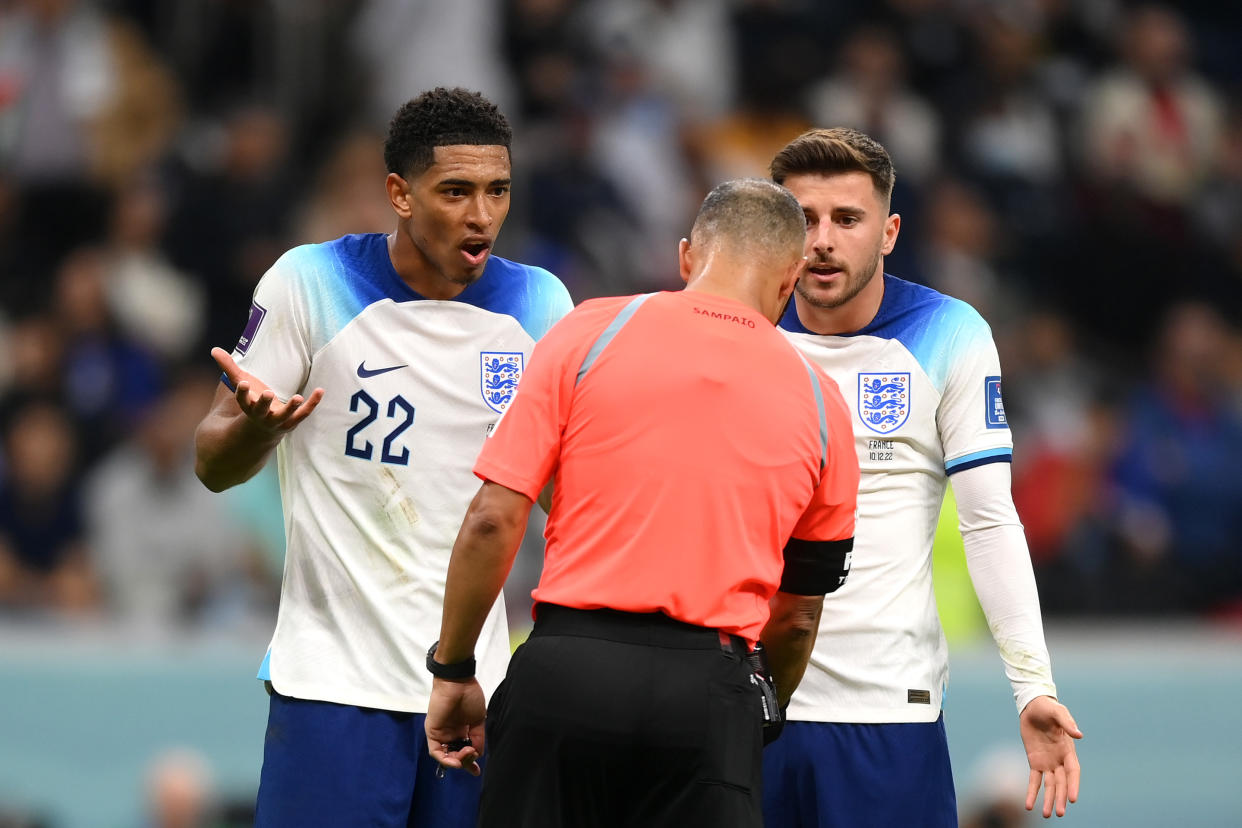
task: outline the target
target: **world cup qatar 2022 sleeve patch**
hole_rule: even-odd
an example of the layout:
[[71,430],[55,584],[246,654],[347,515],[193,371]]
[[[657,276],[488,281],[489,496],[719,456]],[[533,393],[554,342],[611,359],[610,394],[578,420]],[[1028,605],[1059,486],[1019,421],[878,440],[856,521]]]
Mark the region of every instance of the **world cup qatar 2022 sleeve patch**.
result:
[[235,348],[238,354],[245,355],[254,339],[268,311],[256,302],[252,301],[247,322]]

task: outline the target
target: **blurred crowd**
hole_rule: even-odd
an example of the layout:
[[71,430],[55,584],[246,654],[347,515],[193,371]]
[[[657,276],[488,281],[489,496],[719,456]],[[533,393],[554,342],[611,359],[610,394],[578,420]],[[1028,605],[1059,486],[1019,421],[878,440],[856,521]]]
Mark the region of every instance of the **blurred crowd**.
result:
[[0,613],[4,618],[111,617],[144,626],[225,626],[272,614],[281,561],[264,526],[279,525],[279,506],[258,495],[212,496],[194,479],[191,434],[214,392],[217,374],[207,349],[237,342],[256,281],[285,248],[354,232],[391,231],[381,147],[388,116],[407,98],[436,84],[468,85],[496,99],[515,124],[513,209],[497,252],[557,272],[576,298],[679,287],[674,252],[703,194],[722,178],[763,174],[774,151],[809,125],[854,125],[885,143],[896,162],[902,234],[887,270],[971,302],[991,324],[1005,368],[1005,400],[1015,437],[1014,484],[1047,614],[1189,614],[1242,619],[1242,49],[1242,16],[1231,3],[1183,2],[1163,6],[1107,0],[488,0],[177,0],[0,0],[0,552]]

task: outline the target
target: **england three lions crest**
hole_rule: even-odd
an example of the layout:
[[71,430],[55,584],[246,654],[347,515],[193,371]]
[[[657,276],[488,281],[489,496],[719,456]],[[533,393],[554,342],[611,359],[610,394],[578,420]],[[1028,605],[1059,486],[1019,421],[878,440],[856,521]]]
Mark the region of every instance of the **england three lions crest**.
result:
[[497,413],[503,414],[511,403],[524,369],[524,354],[520,352],[481,352],[480,357],[481,370],[480,381],[481,394],[486,404]]
[[907,421],[910,409],[910,396],[911,374],[907,372],[891,373],[858,373],[858,413],[863,423],[873,431],[883,434],[891,433]]

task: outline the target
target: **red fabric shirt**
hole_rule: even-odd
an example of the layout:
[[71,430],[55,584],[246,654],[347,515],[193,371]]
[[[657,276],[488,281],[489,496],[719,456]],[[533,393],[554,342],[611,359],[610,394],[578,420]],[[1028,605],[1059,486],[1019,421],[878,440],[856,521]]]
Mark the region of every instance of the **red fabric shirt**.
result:
[[[756,640],[769,615],[768,601],[780,585],[784,543],[792,536],[813,541],[847,539],[853,536],[859,471],[847,408],[833,380],[807,363],[769,321],[742,303],[694,291],[651,295],[603,349],[579,383],[578,373],[590,348],[632,297],[586,301],[562,320],[537,344],[513,402],[484,446],[474,468],[476,475],[535,498],[555,474],[542,578],[533,595],[536,602],[637,612],[661,611],[675,619]],[[810,370],[818,380],[826,415],[826,452],[822,441],[819,408]]]

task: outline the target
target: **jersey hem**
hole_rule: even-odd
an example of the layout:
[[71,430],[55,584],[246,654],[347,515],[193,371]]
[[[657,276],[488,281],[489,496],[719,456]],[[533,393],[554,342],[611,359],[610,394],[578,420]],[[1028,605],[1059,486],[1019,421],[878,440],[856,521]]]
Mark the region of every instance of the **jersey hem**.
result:
[[808,709],[794,709],[792,705],[787,715],[787,721],[799,721],[850,724],[876,724],[921,723],[935,722],[941,714],[943,708],[938,704],[933,705],[918,705],[918,711],[903,709],[849,708],[819,707]]
[[296,682],[286,682],[273,677],[269,679],[275,692],[283,696],[305,700],[320,701],[343,705],[406,713],[425,714],[427,711],[429,696],[425,695],[416,697],[391,695],[382,693],[374,693],[343,688],[326,689],[315,685]]

